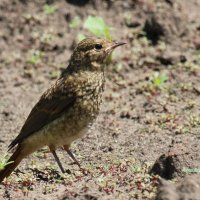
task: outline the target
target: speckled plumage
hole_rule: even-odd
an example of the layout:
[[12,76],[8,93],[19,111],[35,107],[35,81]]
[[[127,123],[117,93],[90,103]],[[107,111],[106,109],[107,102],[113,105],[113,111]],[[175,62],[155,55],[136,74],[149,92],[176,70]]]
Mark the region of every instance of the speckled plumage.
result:
[[[36,143],[40,149],[44,145],[44,141],[46,146],[52,145],[56,148],[61,146],[66,145],[70,146],[71,142],[83,136],[87,131],[87,130],[97,116],[99,111],[102,98],[101,99],[104,86],[104,76],[102,72],[98,73],[90,72],[92,73],[84,72],[79,73],[74,76],[68,77],[65,81],[65,77],[58,80],[56,84],[57,86],[56,88],[63,84],[63,80],[66,83],[62,86],[60,88],[67,86],[67,91],[72,90],[74,95],[76,96],[76,100],[72,106],[58,118],[45,126],[39,131],[31,136],[24,142],[30,142],[29,149],[34,143],[34,149]],[[62,98],[68,98],[69,93],[66,94],[66,89],[60,90]],[[48,97],[54,89],[52,88],[44,94],[43,98],[48,98]]]
[[106,58],[114,48],[123,44],[110,41],[105,39],[97,38],[86,38],[78,44],[71,57],[69,64],[55,84],[50,87],[41,97],[30,113],[19,134],[9,147],[11,149],[17,145],[16,150],[7,162],[14,161],[6,166],[4,170],[0,171],[0,182],[11,173],[24,157],[45,146],[49,146],[49,147],[62,171],[64,171],[58,158],[55,152],[57,147],[63,147],[77,164],[80,166],[68,148],[72,142],[83,135],[91,125],[98,114],[100,107],[102,94],[104,86],[104,63]]

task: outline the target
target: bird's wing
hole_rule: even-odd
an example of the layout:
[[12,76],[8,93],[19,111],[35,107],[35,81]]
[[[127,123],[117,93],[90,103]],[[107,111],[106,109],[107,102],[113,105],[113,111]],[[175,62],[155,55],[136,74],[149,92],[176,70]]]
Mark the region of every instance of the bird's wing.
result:
[[56,83],[52,88],[46,91],[42,96],[36,105],[34,106],[20,132],[20,133],[15,139],[9,146],[9,149],[12,149],[15,145],[19,143],[23,140],[28,137],[35,132],[40,130],[43,127],[57,118],[62,115],[62,113],[67,111],[74,103],[76,99],[76,95],[71,92],[73,91],[67,91],[67,87],[63,93],[63,88],[57,87]]

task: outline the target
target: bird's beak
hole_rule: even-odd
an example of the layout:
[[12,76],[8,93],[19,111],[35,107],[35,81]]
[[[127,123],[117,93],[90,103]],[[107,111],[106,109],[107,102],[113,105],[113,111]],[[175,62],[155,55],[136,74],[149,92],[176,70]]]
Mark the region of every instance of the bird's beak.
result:
[[119,46],[126,44],[125,42],[113,42],[111,46],[112,50],[113,49]]
[[111,49],[111,51],[117,47],[123,45],[127,43],[124,42],[114,42],[110,43],[111,44],[107,47],[106,51],[110,51]]

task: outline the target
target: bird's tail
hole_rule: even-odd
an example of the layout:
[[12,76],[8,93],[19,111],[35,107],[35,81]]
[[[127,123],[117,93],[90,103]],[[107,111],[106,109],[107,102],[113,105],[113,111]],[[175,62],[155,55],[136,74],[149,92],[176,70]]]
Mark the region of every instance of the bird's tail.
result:
[[8,177],[12,172],[18,165],[25,156],[24,155],[22,146],[19,145],[15,151],[12,155],[7,162],[8,163],[3,170],[0,171],[0,184],[4,179],[4,178]]

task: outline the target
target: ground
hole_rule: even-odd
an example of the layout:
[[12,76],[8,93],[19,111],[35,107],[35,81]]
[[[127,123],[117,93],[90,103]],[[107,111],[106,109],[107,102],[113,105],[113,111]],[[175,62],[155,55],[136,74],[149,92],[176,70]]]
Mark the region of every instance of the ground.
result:
[[[200,101],[200,88],[199,84],[200,72],[200,37],[200,16],[199,12],[200,4],[199,0],[164,0],[136,0],[118,1],[106,0],[102,1],[88,0],[77,1],[73,0],[33,0],[0,0],[0,126],[0,150],[2,157],[6,154],[8,145],[16,137],[28,114],[42,93],[56,80],[63,69],[67,67],[69,58],[76,43],[79,34],[92,35],[82,26],[88,15],[100,16],[111,29],[113,39],[127,42],[127,44],[113,54],[112,59],[106,69],[106,85],[101,112],[92,128],[83,139],[76,141],[71,148],[83,167],[88,171],[88,175],[84,175],[63,150],[57,150],[66,171],[65,175],[61,173],[48,149],[44,148],[25,159],[14,172],[0,187],[0,194],[5,199],[146,199],[164,199],[163,192],[169,191],[177,196],[168,196],[168,199],[179,199],[179,193],[169,184],[177,184],[177,191],[183,189],[187,197],[189,192],[180,181],[186,180],[199,184],[197,180],[200,163],[199,153]],[[70,25],[74,19],[81,22],[74,26]],[[200,199],[197,191],[192,199]],[[162,184],[162,178],[166,179],[167,183]],[[187,175],[187,179],[182,179]]]

